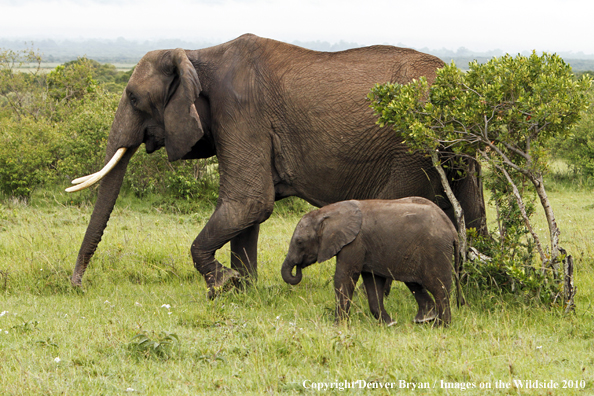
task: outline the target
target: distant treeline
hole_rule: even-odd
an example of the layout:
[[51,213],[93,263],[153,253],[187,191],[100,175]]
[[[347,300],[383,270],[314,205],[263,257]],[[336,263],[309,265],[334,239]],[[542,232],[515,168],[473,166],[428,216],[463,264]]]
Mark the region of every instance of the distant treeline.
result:
[[[476,60],[480,63],[484,63],[491,59],[491,57],[479,56],[469,56],[457,57],[439,56],[443,61],[449,64],[453,60],[460,69],[467,70],[468,68],[468,64],[474,60]],[[590,71],[594,70],[594,59],[573,59],[562,57],[566,63],[570,64],[574,72],[583,72]]]
[[[188,41],[173,39],[138,41],[127,40],[123,38],[112,40],[99,39],[77,40],[63,40],[59,41],[48,39],[32,41],[0,39],[0,48],[16,50],[28,49],[33,47],[41,52],[45,62],[64,63],[85,56],[103,63],[117,63],[134,64],[138,62],[143,55],[152,50],[170,48],[200,49],[215,45],[220,43],[201,41]],[[458,67],[465,69],[470,61],[475,59],[482,63],[495,56],[502,56],[505,51],[497,50],[482,52],[474,52],[462,47],[457,50],[420,48],[417,50],[438,56],[447,63],[454,61]],[[333,44],[325,41],[296,41],[292,44],[320,51],[337,51],[363,46],[357,43],[341,41]],[[571,65],[574,71],[594,70],[594,54],[575,53],[571,52],[558,54]],[[405,44],[400,43],[396,46],[406,47]]]

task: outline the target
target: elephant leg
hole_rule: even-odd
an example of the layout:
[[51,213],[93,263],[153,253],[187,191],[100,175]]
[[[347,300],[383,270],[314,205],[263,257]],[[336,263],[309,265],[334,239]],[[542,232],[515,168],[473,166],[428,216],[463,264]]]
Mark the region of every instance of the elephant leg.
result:
[[390,325],[394,322],[385,310],[383,302],[384,297],[385,287],[392,282],[383,277],[373,275],[372,273],[363,272],[362,274],[370,309],[375,318],[382,322]]
[[393,280],[389,279],[386,279],[386,283],[384,287],[384,296],[387,297],[389,296],[391,291]]
[[365,255],[365,250],[360,238],[356,238],[354,241],[342,248],[336,256],[336,269],[334,277],[334,283],[336,299],[336,317],[335,321],[337,324],[348,318],[351,303],[355,288],[361,274]]
[[437,315],[436,319],[436,325],[441,325],[448,326],[451,320],[451,316],[449,296],[451,287],[451,279],[450,278],[446,279],[438,279],[434,281],[432,285],[428,287],[429,292],[433,295],[435,299]]
[[259,224],[255,224],[241,232],[240,234],[231,240],[231,268],[237,271],[248,283],[255,282],[257,279],[257,246],[259,231]]
[[[204,276],[209,290],[208,297],[213,298],[220,292],[238,283],[242,278],[242,274],[236,270],[224,267],[214,257],[215,252],[228,242],[239,236],[240,243],[235,242],[234,245],[247,247],[244,252],[245,261],[256,259],[253,253],[256,249],[256,245],[249,248],[245,242],[250,240],[255,241],[257,234],[258,224],[266,219],[273,209],[267,210],[267,206],[257,202],[223,202],[217,208],[203,229],[194,241],[191,248],[192,258],[196,269]],[[251,265],[255,266],[255,261]]]
[[355,287],[360,275],[359,271],[354,273],[343,266],[339,266],[338,261],[335,274],[334,281],[336,300],[336,304],[335,323],[339,323],[347,319],[349,314],[352,299]]
[[418,311],[413,322],[418,323],[423,323],[427,322],[432,321],[436,318],[437,314],[434,301],[425,288],[423,288],[420,284],[411,282],[404,282],[409,289],[415,298],[417,302],[418,306]]

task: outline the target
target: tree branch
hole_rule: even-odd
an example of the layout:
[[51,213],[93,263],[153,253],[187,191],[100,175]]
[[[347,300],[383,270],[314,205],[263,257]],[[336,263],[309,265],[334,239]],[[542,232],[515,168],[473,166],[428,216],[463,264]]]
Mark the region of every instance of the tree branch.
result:
[[446,195],[453,207],[456,218],[457,227],[460,244],[460,252],[462,260],[462,266],[466,260],[467,245],[466,228],[463,209],[454,194],[449,183],[447,176],[439,160],[438,152],[431,149],[430,153],[432,160],[434,166],[438,172]]
[[538,236],[534,231],[529,220],[521,195],[516,185],[507,171],[483,151],[479,149],[479,152],[483,158],[494,165],[505,177],[508,182],[512,187],[513,194],[515,198],[523,218],[525,224],[527,228],[531,234],[536,246],[540,256],[543,264],[543,269],[546,262],[546,256],[542,247],[540,240]]

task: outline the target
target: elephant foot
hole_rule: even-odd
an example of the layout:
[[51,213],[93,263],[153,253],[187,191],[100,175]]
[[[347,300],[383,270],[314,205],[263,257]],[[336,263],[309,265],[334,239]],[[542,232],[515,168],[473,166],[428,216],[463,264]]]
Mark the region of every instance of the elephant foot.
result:
[[255,280],[253,277],[247,276],[241,276],[240,274],[240,278],[234,280],[234,285],[237,289],[241,291],[245,291],[249,288],[253,286],[255,284]]
[[75,288],[81,288],[82,286],[82,277],[79,275],[73,275],[71,278],[71,285]]
[[234,270],[225,267],[221,267],[221,269],[211,273],[205,275],[205,277],[208,289],[208,298],[213,299],[222,293],[228,290],[232,287],[239,283],[242,279],[240,273]]
[[414,323],[421,324],[430,322],[434,321],[437,317],[437,315],[435,309],[431,309],[430,311],[426,313],[419,311],[416,316],[414,320]]

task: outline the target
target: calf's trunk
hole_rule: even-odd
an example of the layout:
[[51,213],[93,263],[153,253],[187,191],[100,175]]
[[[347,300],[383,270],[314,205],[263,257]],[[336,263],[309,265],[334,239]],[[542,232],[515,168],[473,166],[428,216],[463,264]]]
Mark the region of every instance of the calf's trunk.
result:
[[[281,272],[284,281],[292,285],[297,285],[302,279],[302,270],[300,266],[292,264],[289,260],[285,260],[282,266]],[[291,274],[294,267],[296,267],[296,275]]]

